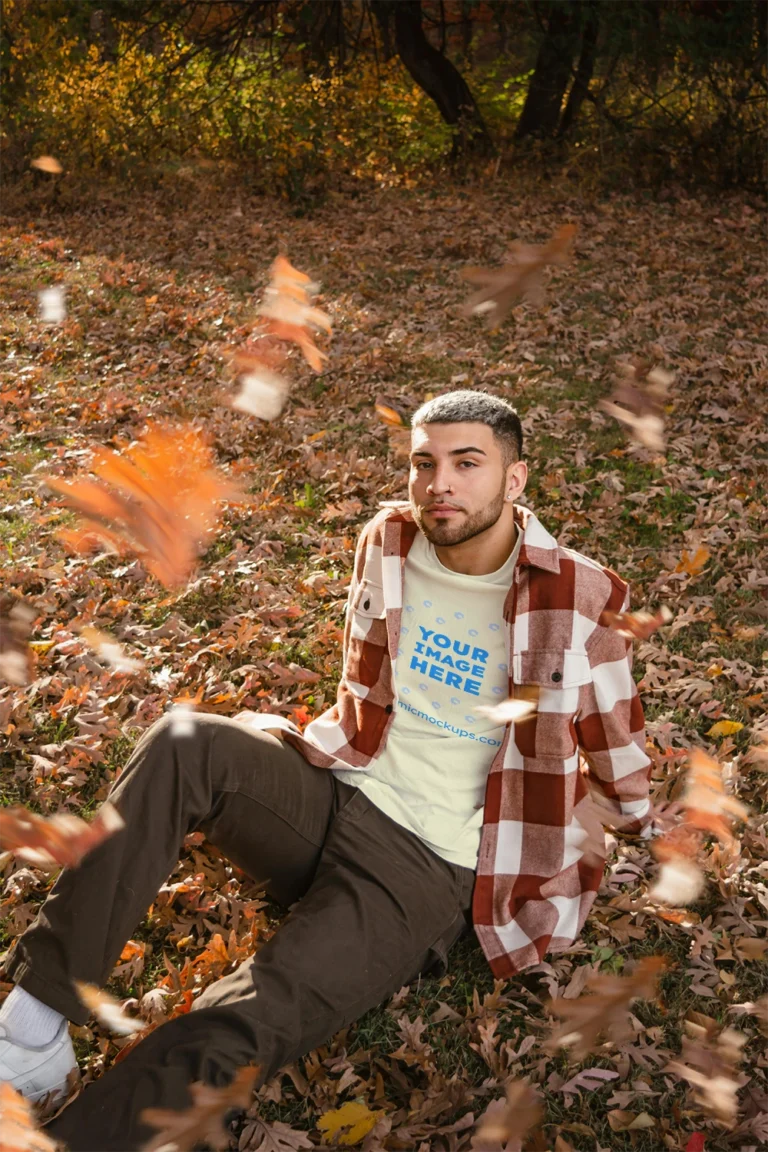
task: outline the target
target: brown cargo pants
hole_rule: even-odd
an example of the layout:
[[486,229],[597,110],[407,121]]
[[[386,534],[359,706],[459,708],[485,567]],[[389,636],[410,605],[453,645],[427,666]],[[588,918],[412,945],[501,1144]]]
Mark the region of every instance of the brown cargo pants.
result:
[[361,791],[308,764],[299,753],[270,734],[256,732],[229,718],[200,714],[192,736],[175,736],[166,716],[143,735],[109,796],[125,820],[125,828],[94,850],[78,868],[63,870],[35,921],[15,944],[5,975],[79,1025],[90,1015],[73,993],[72,979],[104,985],[125,943],[177,863],[183,838],[198,828],[230,860],[257,880],[267,880],[267,892],[282,904],[294,906],[273,937],[234,972],[208,986],[189,1013],[159,1027],[72,1103],[46,1130],[75,1152],[134,1151],[154,1133],[137,1120],[143,1107],[182,1109],[192,1103],[187,1084],[198,1079],[217,1086],[228,1083],[240,1065],[260,1063],[262,1081],[320,1044],[423,972],[445,969],[446,951],[469,924],[474,871],[447,863],[373,805]]

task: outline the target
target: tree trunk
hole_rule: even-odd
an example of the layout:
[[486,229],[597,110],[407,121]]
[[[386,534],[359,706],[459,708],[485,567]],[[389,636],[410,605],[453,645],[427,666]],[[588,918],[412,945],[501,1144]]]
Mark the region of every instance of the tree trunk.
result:
[[384,61],[387,62],[395,55],[395,50],[392,37],[392,14],[389,5],[375,2],[370,5],[378,25],[382,40],[382,48]]
[[335,67],[343,71],[346,61],[346,41],[343,6],[334,0],[313,0],[313,2],[300,6],[299,19],[305,30],[306,44],[304,52],[303,67],[306,74],[316,73],[322,77],[328,77]]
[[530,82],[524,107],[516,131],[517,138],[528,136],[553,137],[557,131],[564,94],[572,73],[572,58],[576,43],[578,7],[569,0],[567,4],[557,3],[551,8],[545,36],[540,47],[533,75]]
[[395,44],[400,59],[414,80],[436,104],[444,121],[455,129],[453,155],[469,150],[482,152],[492,149],[491,141],[482,117],[467,83],[448,58],[430,44],[422,27],[421,0],[373,0],[374,10],[385,9],[394,16]]
[[567,100],[558,131],[558,138],[566,138],[576,121],[582,105],[588,94],[590,82],[593,74],[596,56],[599,25],[599,18],[597,5],[593,3],[588,6],[582,34],[582,43],[578,66],[572,87]]

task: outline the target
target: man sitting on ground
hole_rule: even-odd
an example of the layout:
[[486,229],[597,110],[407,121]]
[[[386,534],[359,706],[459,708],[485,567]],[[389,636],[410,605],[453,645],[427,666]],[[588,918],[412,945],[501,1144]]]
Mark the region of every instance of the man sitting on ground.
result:
[[[575,943],[596,895],[605,863],[582,853],[588,788],[599,793],[623,833],[650,835],[649,770],[642,709],[631,673],[630,644],[600,622],[603,612],[627,609],[629,588],[614,572],[557,543],[532,512],[516,502],[526,486],[520,422],[512,405],[484,393],[461,390],[423,404],[413,418],[409,502],[381,510],[361,531],[350,586],[337,703],[300,733],[288,723],[275,736],[273,718],[197,716],[193,736],[177,735],[166,716],[144,733],[110,793],[126,825],[74,868],[63,870],[35,921],[16,943],[5,976],[17,983],[0,1011],[0,1075],[33,1100],[62,1089],[75,1062],[67,1021],[83,1024],[89,1014],[75,994],[73,981],[105,984],[126,941],[177,862],[183,837],[197,829],[255,880],[268,877],[267,892],[291,910],[272,939],[233,973],[208,986],[191,1010],[156,1029],[67,1108],[48,1130],[75,1152],[137,1149],[153,1132],[138,1119],[144,1107],[188,1108],[192,1081],[226,1085],[240,1065],[260,1064],[262,1081],[317,1046],[424,972],[445,972],[449,947],[471,925],[496,977],[508,978]],[[536,712],[517,723],[499,722],[492,709],[509,697],[538,698]]]

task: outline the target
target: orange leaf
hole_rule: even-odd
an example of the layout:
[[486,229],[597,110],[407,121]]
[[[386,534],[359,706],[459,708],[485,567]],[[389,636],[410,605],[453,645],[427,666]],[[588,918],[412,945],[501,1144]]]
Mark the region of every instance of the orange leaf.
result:
[[108,801],[103,804],[91,824],[69,813],[45,818],[18,806],[0,810],[0,844],[4,850],[9,850],[19,857],[41,868],[51,869],[63,866],[75,867],[85,855],[115,832],[124,827],[124,821],[114,806]]
[[60,174],[63,170],[62,165],[53,156],[45,155],[35,158],[30,162],[31,166],[39,170],[54,174]]
[[698,575],[706,565],[710,557],[710,552],[705,548],[699,545],[692,557],[687,550],[683,550],[681,559],[673,571],[677,572],[684,572],[692,576]]
[[620,635],[628,639],[646,639],[662,626],[672,620],[672,613],[666,606],[662,606],[655,614],[643,611],[639,611],[632,613],[618,613],[607,610],[602,613],[599,623],[616,631]]
[[[101,484],[91,480],[44,477],[49,487],[60,494],[85,519],[81,528],[59,532],[59,538],[77,551],[87,551],[104,541],[118,552],[135,551],[152,574],[167,587],[181,584],[189,577],[208,531],[217,523],[217,502],[240,497],[239,489],[213,469],[212,455],[199,430],[187,425],[175,429],[151,425],[143,439],[129,447],[122,456],[108,449],[96,449],[90,469],[102,480]],[[114,492],[103,485],[112,484]]]
[[39,1131],[34,1120],[30,1103],[13,1088],[9,1082],[3,1081],[0,1085],[0,1152],[57,1152],[57,1145],[44,1133]]

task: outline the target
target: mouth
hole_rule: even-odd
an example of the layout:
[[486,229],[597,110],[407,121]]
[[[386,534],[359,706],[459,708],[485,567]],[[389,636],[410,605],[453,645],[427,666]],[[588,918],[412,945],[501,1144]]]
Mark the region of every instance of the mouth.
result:
[[424,510],[430,515],[438,519],[449,518],[460,513],[461,509],[445,505],[436,505]]

